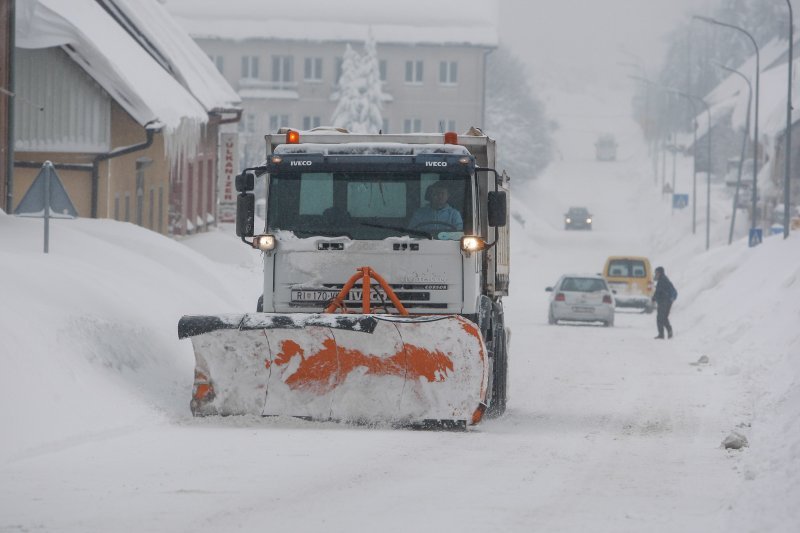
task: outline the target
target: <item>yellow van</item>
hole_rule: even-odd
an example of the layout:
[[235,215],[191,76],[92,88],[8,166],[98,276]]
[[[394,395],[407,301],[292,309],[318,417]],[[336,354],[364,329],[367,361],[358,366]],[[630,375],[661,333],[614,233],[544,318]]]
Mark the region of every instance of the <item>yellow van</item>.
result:
[[614,293],[615,305],[620,308],[637,308],[642,309],[647,313],[653,312],[654,306],[652,299],[654,289],[653,274],[650,262],[647,258],[635,256],[611,256],[606,261],[603,271],[603,276]]

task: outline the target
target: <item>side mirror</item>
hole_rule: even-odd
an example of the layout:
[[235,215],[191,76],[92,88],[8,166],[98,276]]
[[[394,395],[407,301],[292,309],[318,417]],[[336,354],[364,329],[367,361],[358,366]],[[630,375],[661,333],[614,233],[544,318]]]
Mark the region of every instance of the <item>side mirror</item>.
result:
[[553,287],[546,287],[545,291],[547,292],[551,292],[553,291]]
[[240,193],[237,197],[236,235],[240,237],[252,237],[254,233],[255,201],[255,195],[252,193]]
[[507,217],[507,201],[505,191],[493,191],[488,193],[488,225],[494,227],[502,227],[506,225]]
[[254,190],[254,175],[250,172],[245,171],[240,174],[236,175],[235,180],[235,187],[238,192],[242,193],[249,192]]

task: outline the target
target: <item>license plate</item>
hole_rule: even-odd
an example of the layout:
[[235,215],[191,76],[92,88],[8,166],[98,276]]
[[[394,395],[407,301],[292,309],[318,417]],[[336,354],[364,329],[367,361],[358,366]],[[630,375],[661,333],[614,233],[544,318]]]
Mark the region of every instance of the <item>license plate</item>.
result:
[[[291,302],[305,302],[324,303],[330,301],[339,294],[340,290],[291,290]],[[347,296],[345,302],[361,302],[363,293],[361,289],[352,289]],[[372,294],[371,303],[380,303],[380,299],[378,299],[373,289]],[[389,299],[385,297],[386,301]]]
[[325,302],[330,300],[338,294],[338,291],[312,290],[291,290],[291,300],[294,302]]
[[573,308],[572,308],[574,312],[587,313],[594,313],[594,308],[592,307],[577,306],[573,306]]

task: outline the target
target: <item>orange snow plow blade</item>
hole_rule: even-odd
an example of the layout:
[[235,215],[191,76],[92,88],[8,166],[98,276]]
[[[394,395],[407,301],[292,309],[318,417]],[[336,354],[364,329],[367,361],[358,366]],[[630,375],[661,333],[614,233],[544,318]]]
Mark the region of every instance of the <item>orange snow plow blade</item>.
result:
[[195,381],[191,408],[195,415],[239,415],[243,414],[282,415],[324,420],[417,425],[438,422],[466,425],[479,423],[485,407],[488,378],[488,362],[484,343],[476,324],[457,315],[407,317],[394,315],[360,314],[294,314],[250,313],[218,316],[184,316],[179,323],[179,338],[191,338],[196,359]]

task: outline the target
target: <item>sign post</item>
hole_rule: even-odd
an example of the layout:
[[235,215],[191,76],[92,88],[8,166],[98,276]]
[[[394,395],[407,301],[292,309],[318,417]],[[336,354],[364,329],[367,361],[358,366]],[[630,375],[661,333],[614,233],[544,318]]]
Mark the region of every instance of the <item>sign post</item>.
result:
[[673,209],[682,209],[687,207],[689,202],[689,194],[680,194],[674,193],[672,196],[672,205]]
[[218,159],[219,165],[218,174],[219,178],[218,185],[218,220],[223,223],[234,223],[236,220],[236,207],[237,203],[234,182],[236,174],[236,166],[235,162],[238,155],[238,133],[226,133],[220,133],[220,153]]
[[749,247],[754,247],[762,243],[763,237],[762,228],[751,228],[749,235]]
[[77,218],[77,212],[51,162],[46,160],[41,169],[15,211],[15,215],[30,217],[44,217],[44,253],[49,253],[49,226],[50,218]]

